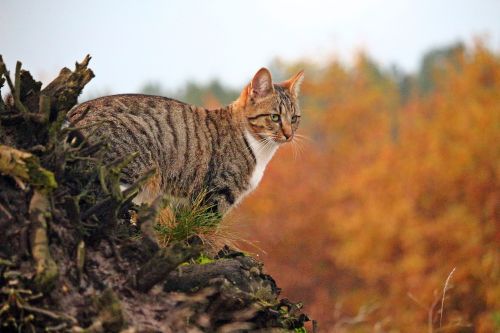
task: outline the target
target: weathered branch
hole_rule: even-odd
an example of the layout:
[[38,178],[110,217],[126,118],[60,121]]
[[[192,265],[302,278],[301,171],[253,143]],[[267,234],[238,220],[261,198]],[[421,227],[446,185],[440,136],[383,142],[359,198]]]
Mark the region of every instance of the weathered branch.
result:
[[63,313],[60,313],[41,308],[26,304],[22,306],[23,309],[28,311],[31,312],[43,315],[55,320],[60,321],[66,321],[71,323],[72,324],[76,324],[77,320],[74,318]]
[[10,77],[10,74],[6,67],[6,66],[3,60],[3,58],[0,54],[0,75],[2,75],[4,76],[11,91],[12,93],[15,89],[15,88],[13,83]]
[[85,243],[82,239],[77,246],[76,259],[76,265],[78,273],[78,279],[81,279],[81,277],[83,273],[85,262],[86,250]]
[[263,273],[261,264],[252,258],[237,252],[232,252],[229,256],[218,259],[211,263],[199,265],[193,264],[179,267],[177,270],[171,272],[165,281],[164,288],[167,291],[179,291],[188,292],[194,289],[199,289],[209,286],[214,279],[225,279],[244,292],[253,293],[260,289],[259,297],[271,303],[275,301],[280,291],[275,282],[271,277]]
[[15,104],[17,109],[23,113],[28,113],[28,111],[24,105],[22,103],[20,98],[21,88],[21,69],[22,63],[18,61],[16,62],[15,81],[15,90],[11,92],[14,96],[14,98]]
[[139,155],[138,151],[133,153],[119,158],[106,165],[99,168],[99,178],[101,186],[105,193],[110,195],[120,201],[123,200],[123,196],[122,192],[120,188],[120,179],[124,168]]
[[48,291],[52,288],[58,275],[58,266],[52,258],[50,254],[48,237],[47,236],[47,216],[50,216],[50,205],[46,193],[42,190],[36,189],[30,202],[29,210],[32,229],[30,238],[31,242],[31,252],[36,264],[36,273],[35,282],[40,290]]
[[[4,112],[5,110],[5,104],[2,97],[1,88],[2,88],[5,81],[5,80],[3,77],[3,73],[1,67],[0,70],[0,114]],[[2,63],[1,55],[0,57],[0,67],[3,66],[3,61]]]
[[[81,63],[76,62],[74,71],[72,71],[66,67],[61,70],[57,78],[55,79],[41,91],[41,95],[50,96],[53,101],[53,111],[67,111],[77,103],[77,98],[80,94],[83,88],[94,76],[93,71],[87,67],[91,58],[88,54]],[[56,118],[57,114],[51,114],[52,119]]]
[[156,255],[143,265],[136,275],[135,279],[132,283],[135,288],[136,289],[142,292],[147,292],[156,284],[166,279],[169,273],[179,266],[182,263],[198,255],[200,251],[200,247],[196,246],[188,246],[180,243],[176,243],[170,247],[162,249],[156,253]]
[[231,282],[244,291],[249,291],[248,281],[248,277],[245,276],[241,263],[237,260],[233,259],[222,259],[211,263],[200,265],[193,264],[179,267],[176,271],[171,272],[165,281],[164,288],[167,291],[176,291],[187,292],[202,288],[207,287],[212,279],[217,278],[224,278]]
[[155,170],[153,169],[146,173],[133,184],[122,193],[122,201],[117,200],[116,198],[111,196],[106,198],[99,202],[95,205],[84,212],[83,212],[81,216],[81,220],[84,220],[97,213],[105,209],[109,209],[110,206],[116,207],[120,204],[129,200],[135,195],[148,179],[154,174]]
[[11,90],[12,95],[14,99],[14,105],[22,114],[26,115],[29,113],[29,109],[24,105],[23,101],[26,97],[28,95],[33,92],[38,93],[40,90],[41,82],[35,81],[32,77],[30,73],[21,69],[22,63],[18,61],[16,64],[14,83],[12,83],[9,72],[8,72],[1,56],[0,57],[0,74],[4,75]]
[[21,151],[5,145],[0,145],[0,174],[7,175],[26,182],[33,185],[47,189],[52,189],[58,187],[53,173],[43,168],[39,165],[38,158],[29,153]]
[[39,112],[40,118],[44,120],[44,122],[48,121],[50,116],[50,99],[49,97],[45,95],[41,95],[39,99],[39,104],[38,109],[39,107]]

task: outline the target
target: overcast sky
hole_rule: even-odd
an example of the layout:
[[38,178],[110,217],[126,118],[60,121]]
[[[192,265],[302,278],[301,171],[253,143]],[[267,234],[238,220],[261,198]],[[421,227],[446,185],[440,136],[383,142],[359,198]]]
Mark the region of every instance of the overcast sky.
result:
[[422,54],[430,48],[462,40],[470,43],[474,36],[487,36],[490,47],[500,50],[500,0],[341,0],[255,0],[249,1],[227,0],[132,1],[120,0],[88,0],[84,1],[62,0],[0,0],[0,52],[12,70],[16,60],[21,60],[27,69],[44,81],[51,79],[63,65],[72,67],[75,60],[80,60],[89,52],[93,58],[91,64],[96,76],[87,89],[88,95],[104,91],[117,93],[138,91],[146,81],[155,81],[170,89],[180,88],[186,80],[207,81],[218,76],[226,84],[237,87],[248,81],[257,69],[268,64],[276,57],[291,61],[309,57],[317,61],[333,56],[349,59],[361,47],[381,64],[395,63],[409,71],[416,69]]

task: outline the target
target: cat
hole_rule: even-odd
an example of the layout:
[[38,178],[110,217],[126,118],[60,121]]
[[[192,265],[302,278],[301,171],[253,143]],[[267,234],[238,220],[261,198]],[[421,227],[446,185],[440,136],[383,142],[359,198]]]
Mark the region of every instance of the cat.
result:
[[298,102],[299,89],[304,76],[303,70],[284,82],[274,84],[269,69],[261,68],[233,103],[220,109],[209,110],[164,97],[138,94],[127,94],[106,96],[82,103],[68,112],[67,119],[72,126],[82,128],[83,135],[92,133],[106,138],[109,148],[104,155],[108,162],[138,151],[138,156],[124,168],[122,179],[124,189],[146,172],[154,168],[156,172],[133,200],[135,204],[150,203],[159,195],[168,194],[175,197],[191,199],[206,191],[206,204],[212,206],[219,213],[224,214],[237,204],[259,184],[267,165],[279,146],[292,140],[300,122],[301,114]]

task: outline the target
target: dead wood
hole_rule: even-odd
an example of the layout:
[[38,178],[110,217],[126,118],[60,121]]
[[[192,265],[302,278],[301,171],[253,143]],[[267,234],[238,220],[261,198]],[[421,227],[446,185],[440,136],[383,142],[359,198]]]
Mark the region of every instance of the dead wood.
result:
[[[301,311],[301,305],[279,298],[279,289],[273,279],[262,271],[262,264],[250,257],[226,248],[213,258],[203,253],[203,247],[196,237],[161,248],[156,241],[155,227],[163,201],[160,197],[150,206],[136,207],[130,202],[154,171],[148,173],[125,191],[120,191],[121,170],[133,156],[128,156],[106,165],[102,159],[105,144],[88,140],[75,128],[61,128],[67,112],[74,106],[83,88],[93,77],[88,56],[72,70],[64,68],[54,80],[44,88],[18,62],[12,79],[0,55],[0,90],[5,82],[12,96],[0,100],[0,231],[0,332],[212,332],[259,331],[275,328],[290,332],[301,328],[308,319]],[[132,224],[129,211],[137,212],[137,225]],[[209,259],[210,263],[200,264],[199,258]]]
[[134,285],[136,289],[142,292],[147,292],[156,284],[166,279],[169,273],[176,268],[182,263],[200,254],[200,246],[189,246],[177,243],[169,247],[161,249],[143,266],[140,268],[135,277]]

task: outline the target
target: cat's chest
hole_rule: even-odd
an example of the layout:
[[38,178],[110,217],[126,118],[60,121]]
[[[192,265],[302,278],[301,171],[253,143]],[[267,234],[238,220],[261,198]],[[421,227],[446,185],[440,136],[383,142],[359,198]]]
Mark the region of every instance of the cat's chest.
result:
[[257,141],[250,133],[245,133],[246,138],[253,153],[256,159],[256,164],[251,174],[249,182],[249,187],[246,194],[252,191],[257,187],[263,176],[266,167],[276,151],[278,147],[277,143],[271,142],[263,142]]

